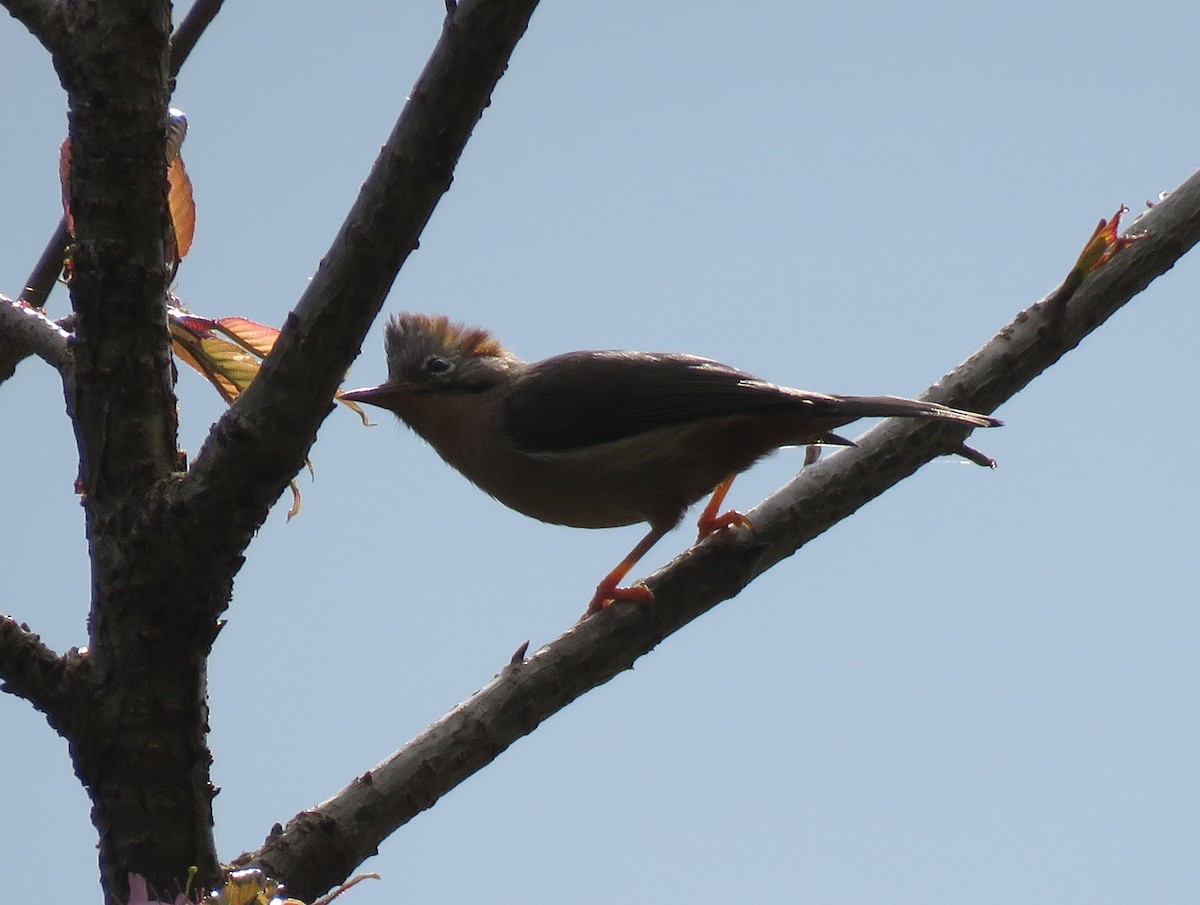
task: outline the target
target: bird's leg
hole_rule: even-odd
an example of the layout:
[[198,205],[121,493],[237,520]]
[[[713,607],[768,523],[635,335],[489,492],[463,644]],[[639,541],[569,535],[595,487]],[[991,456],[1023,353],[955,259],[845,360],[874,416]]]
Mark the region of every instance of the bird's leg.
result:
[[736,475],[731,475],[719,484],[715,489],[709,502],[703,511],[698,522],[698,541],[702,540],[721,529],[735,525],[753,531],[754,527],[752,523],[745,515],[733,510],[718,514],[720,509]]
[[643,585],[627,587],[618,587],[619,582],[627,575],[632,568],[668,530],[671,526],[653,528],[599,584],[595,594],[582,618],[586,618],[616,601],[632,601],[642,603],[648,603],[654,599],[651,591]]

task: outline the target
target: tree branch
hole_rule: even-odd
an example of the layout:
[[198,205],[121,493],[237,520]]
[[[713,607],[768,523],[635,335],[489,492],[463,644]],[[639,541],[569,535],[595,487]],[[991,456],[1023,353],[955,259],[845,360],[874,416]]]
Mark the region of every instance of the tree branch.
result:
[[[167,44],[169,32],[169,5],[163,0],[140,0],[104,9],[84,1],[67,8],[67,26],[73,47],[57,63],[70,103],[71,163],[68,190],[75,227],[71,297],[78,318],[71,391],[93,550],[104,547],[97,533],[124,531],[131,501],[177,464],[171,351],[164,302],[168,277],[166,176]],[[102,566],[94,577],[102,594],[107,577]]]
[[528,22],[535,0],[475,0],[447,22],[439,46],[333,250],[289,321],[253,392],[214,430],[227,452],[200,461],[190,480],[181,482],[174,469],[174,410],[164,309],[165,180],[162,142],[166,97],[165,0],[129,0],[116,4],[77,0],[67,11],[72,49],[57,61],[72,102],[71,204],[76,226],[72,296],[78,316],[69,401],[79,440],[93,568],[90,660],[95,681],[83,683],[73,713],[72,758],[93,799],[93,821],[101,836],[102,883],[109,900],[122,902],[129,870],[164,888],[189,864],[198,866],[200,884],[215,880],[209,753],[205,744],[204,664],[245,545],[288,479],[298,470],[344,373],[402,263],[449,182],[459,154]]
[[[69,237],[66,219],[64,215],[18,297],[18,303],[41,310],[63,267],[63,261]],[[0,385],[12,377],[21,361],[32,354],[37,354],[34,349],[22,341],[21,337],[11,332],[0,321]]]
[[[1083,281],[1076,291],[1066,294],[1061,286],[1024,311],[973,356],[930,388],[923,398],[990,414],[1071,350],[1200,241],[1200,174],[1198,170],[1151,210],[1140,216],[1124,235],[1145,235]],[[902,424],[893,419],[882,423],[857,440],[859,448],[844,450],[808,469],[750,513],[762,551],[742,581],[743,585],[936,456],[925,436],[939,430],[937,425]]]
[[71,359],[69,346],[70,334],[49,318],[39,309],[16,302],[0,294],[0,329],[57,369],[65,376],[70,372]]
[[223,6],[224,0],[195,0],[187,14],[175,29],[171,37],[169,67],[170,78],[176,77],[208,26]]
[[43,307],[59,276],[63,269],[63,264],[70,237],[66,217],[63,216],[22,288],[19,300],[35,307]]
[[55,54],[63,46],[64,32],[61,4],[55,0],[0,0],[12,16],[23,24],[30,32],[51,54]]
[[177,560],[187,555],[168,531],[146,528],[148,501],[175,472],[177,457],[173,362],[164,306],[169,270],[166,158],[170,20],[169,0],[75,0],[64,8],[70,51],[56,56],[56,67],[68,92],[71,148],[69,196],[74,228],[70,292],[77,319],[67,400],[77,440],[92,573],[89,630],[91,681],[82,682],[71,715],[71,760],[93,801],[92,819],[99,836],[102,885],[108,902],[125,902],[130,872],[140,874],[158,888],[166,888],[194,864],[202,883],[212,882],[219,871],[213,834],[204,691],[206,658],[216,629],[213,619],[194,619],[192,614],[226,604],[229,586],[219,576],[202,583],[178,572]]
[[291,478],[300,470],[320,424],[332,409],[331,399],[383,303],[398,270],[413,249],[436,204],[449,187],[455,165],[535,7],[537,0],[468,0],[447,18],[437,45],[344,224],[252,385],[219,421],[169,503],[186,507],[194,519],[191,533],[199,549],[233,543],[224,556],[241,552]]
[[47,716],[52,726],[60,728],[70,708],[64,705],[72,699],[72,686],[70,680],[70,666],[80,661],[81,655],[73,649],[67,656],[59,656],[42,642],[39,636],[7,615],[0,615],[0,691],[9,692],[25,699]]
[[[247,859],[286,881],[291,892],[307,899],[343,881],[386,837],[577,697],[611,679],[688,622],[741,591],[748,582],[935,457],[953,451],[964,437],[961,427],[891,418],[861,437],[858,448],[845,449],[802,471],[799,477],[750,513],[757,530],[751,537],[724,532],[688,551],[648,579],[656,598],[649,606],[617,605],[571,629],[526,661],[515,660],[490,683],[384,762],[311,811],[302,812]],[[1195,175],[1134,225],[1150,234],[1089,277],[1069,299],[1057,291],[1021,313],[981,350],[931,388],[925,397],[989,413],[1016,393],[1175,262],[1200,239],[1200,174]]]

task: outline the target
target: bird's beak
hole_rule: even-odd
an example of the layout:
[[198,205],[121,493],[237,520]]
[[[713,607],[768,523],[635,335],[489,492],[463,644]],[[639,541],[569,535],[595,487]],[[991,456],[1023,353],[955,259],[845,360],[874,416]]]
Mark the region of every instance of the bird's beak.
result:
[[339,395],[339,399],[365,403],[389,409],[395,401],[409,394],[410,387],[406,384],[400,383],[386,383],[379,386],[355,389],[343,392]]

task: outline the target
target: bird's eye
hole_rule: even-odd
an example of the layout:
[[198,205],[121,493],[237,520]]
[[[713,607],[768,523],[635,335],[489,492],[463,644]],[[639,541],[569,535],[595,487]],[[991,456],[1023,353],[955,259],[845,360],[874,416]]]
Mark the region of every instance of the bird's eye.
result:
[[440,356],[432,356],[424,363],[424,368],[427,373],[434,375],[439,375],[444,374],[451,370],[452,364],[448,359]]

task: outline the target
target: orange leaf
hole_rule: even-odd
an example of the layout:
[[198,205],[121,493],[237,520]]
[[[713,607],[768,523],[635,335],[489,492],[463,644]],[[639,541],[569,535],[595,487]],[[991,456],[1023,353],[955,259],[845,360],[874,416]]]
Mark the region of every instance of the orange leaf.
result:
[[[169,263],[176,265],[188,254],[194,238],[196,214],[191,182],[180,154],[180,148],[188,130],[186,116],[180,111],[173,108],[169,112],[166,151],[168,183],[169,187],[168,204],[173,233],[174,251],[168,251]],[[71,160],[71,146],[69,137],[61,144],[59,168],[62,202],[69,233],[74,236],[74,223],[69,201],[69,191]]]
[[280,330],[237,316],[221,318],[215,322],[215,328],[246,349],[255,353],[264,358],[270,353],[279,335]]
[[166,155],[168,165],[167,174],[169,187],[168,202],[171,221],[174,232],[176,263],[184,258],[190,249],[194,237],[196,213],[191,182],[180,154],[183,141],[186,137],[188,125],[186,115],[176,108],[170,108],[168,112]]
[[[179,307],[171,306],[168,310],[169,325],[175,352],[180,359],[199,372],[214,385],[225,400],[232,403],[257,375],[262,360],[271,352],[279,334],[278,329],[238,316],[225,317],[215,320],[192,314]],[[366,427],[372,425],[364,409],[355,402],[342,399],[340,389],[335,396],[337,401],[356,412]]]
[[69,136],[60,147],[59,173],[61,190],[61,199],[69,233],[74,236],[74,225],[69,203],[69,187],[71,154]]
[[169,194],[168,199],[170,216],[175,235],[176,254],[181,261],[189,251],[194,238],[196,211],[192,191],[192,185],[181,157],[177,157],[168,167]]
[[1117,254],[1128,246],[1145,237],[1145,232],[1122,237],[1118,233],[1120,219],[1129,209],[1122,204],[1111,219],[1101,219],[1096,229],[1085,245],[1071,273],[1082,275],[1089,274],[1110,261]]

